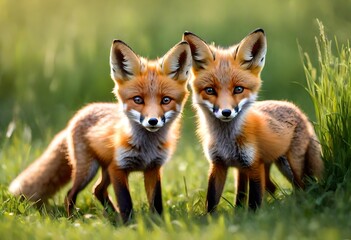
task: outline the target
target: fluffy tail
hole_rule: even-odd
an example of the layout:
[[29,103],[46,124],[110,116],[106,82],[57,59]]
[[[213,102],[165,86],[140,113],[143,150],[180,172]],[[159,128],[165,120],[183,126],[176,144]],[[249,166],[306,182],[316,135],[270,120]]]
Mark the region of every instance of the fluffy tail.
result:
[[44,202],[66,184],[68,183],[71,177],[72,168],[67,157],[67,150],[66,131],[64,130],[56,135],[44,153],[21,173],[17,178],[13,180],[9,187],[9,191],[16,196],[23,196],[27,199],[34,202]]
[[305,172],[306,176],[315,177],[321,180],[323,172],[324,168],[324,163],[321,157],[321,147],[319,142],[315,134],[313,134],[310,140],[307,151],[306,150],[305,160],[306,158],[305,167]]

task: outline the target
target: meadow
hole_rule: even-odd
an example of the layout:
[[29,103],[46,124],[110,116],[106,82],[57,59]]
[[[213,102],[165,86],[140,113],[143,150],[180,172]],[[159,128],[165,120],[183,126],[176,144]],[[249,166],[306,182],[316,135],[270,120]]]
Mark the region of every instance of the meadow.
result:
[[[169,2],[159,0],[147,1],[84,1],[0,0],[0,233],[1,239],[101,239],[106,237],[120,239],[345,239],[351,239],[351,61],[350,40],[351,18],[349,14],[351,2],[346,0],[326,1],[308,1],[298,0],[284,1],[272,0],[257,2],[252,0],[241,2],[226,0],[205,3],[199,0],[184,2],[179,1]],[[242,208],[234,208],[235,191],[233,174],[229,174],[217,214],[205,215],[205,201],[208,165],[195,134],[195,117],[189,101],[184,113],[182,134],[175,156],[164,166],[162,182],[164,213],[162,217],[149,213],[141,173],[131,174],[130,186],[135,212],[133,219],[127,227],[102,214],[102,208],[91,192],[92,183],[78,196],[77,208],[72,219],[67,219],[63,206],[63,200],[69,185],[53,197],[47,206],[38,209],[29,202],[22,202],[10,195],[7,188],[12,179],[42,153],[56,132],[63,128],[76,110],[91,102],[116,101],[112,93],[113,83],[109,76],[109,49],[113,39],[121,39],[131,46],[139,55],[151,58],[161,56],[171,47],[180,41],[183,31],[192,31],[208,42],[224,46],[234,45],[250,32],[260,26],[267,33],[268,49],[266,64],[262,74],[263,84],[259,99],[286,99],[294,102],[305,111],[313,122],[323,148],[323,158],[325,165],[324,180],[318,184],[313,183],[304,191],[293,191],[290,185],[274,167],[271,174],[281,189],[273,196],[267,195],[261,209],[254,213]]]

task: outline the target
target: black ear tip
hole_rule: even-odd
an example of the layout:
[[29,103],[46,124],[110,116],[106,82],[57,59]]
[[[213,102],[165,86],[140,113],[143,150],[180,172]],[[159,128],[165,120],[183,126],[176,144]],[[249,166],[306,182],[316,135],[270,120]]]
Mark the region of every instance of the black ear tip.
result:
[[115,41],[114,39],[112,45],[121,44],[130,48],[125,42],[119,39],[115,39]]
[[188,36],[192,36],[199,37],[197,35],[189,31],[185,31],[183,34],[184,37]]
[[188,45],[190,44],[186,41],[182,41],[177,45]]
[[252,32],[253,33],[251,34],[260,32],[263,33],[265,36],[265,33],[263,29],[261,28],[259,28],[255,30]]
[[120,43],[126,44],[121,40],[117,39],[114,39],[113,42],[113,44]]

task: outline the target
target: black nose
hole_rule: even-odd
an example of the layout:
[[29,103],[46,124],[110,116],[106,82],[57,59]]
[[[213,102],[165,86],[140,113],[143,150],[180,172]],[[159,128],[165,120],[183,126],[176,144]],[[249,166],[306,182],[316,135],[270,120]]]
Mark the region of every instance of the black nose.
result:
[[158,122],[159,121],[155,118],[150,118],[148,121],[149,124],[153,126],[155,126]]
[[226,109],[222,110],[222,115],[226,117],[229,117],[231,114],[231,110],[229,109]]

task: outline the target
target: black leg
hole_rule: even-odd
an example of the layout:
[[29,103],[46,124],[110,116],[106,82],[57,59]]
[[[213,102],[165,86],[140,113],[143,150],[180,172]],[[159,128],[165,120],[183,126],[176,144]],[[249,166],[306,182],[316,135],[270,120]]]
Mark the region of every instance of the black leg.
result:
[[249,208],[255,211],[257,208],[261,206],[262,200],[262,183],[258,180],[249,179]]
[[162,200],[161,179],[160,175],[161,169],[160,165],[156,167],[152,168],[145,171],[144,172],[144,181],[145,189],[147,194],[149,205],[151,211],[155,211],[159,214],[162,214],[163,210]]
[[248,176],[241,171],[239,169],[238,180],[238,186],[236,200],[236,206],[237,206],[241,207],[246,205],[247,198],[248,182]]
[[218,204],[223,191],[224,185],[226,180],[227,170],[228,169],[226,166],[219,164],[212,164],[211,167],[208,181],[208,185],[207,198],[206,196],[207,202],[207,212],[211,213],[212,212],[214,211]]
[[161,183],[159,180],[156,185],[155,191],[154,204],[155,209],[158,213],[159,214],[161,215],[163,211],[162,198]]
[[111,181],[113,185],[116,196],[117,201],[120,214],[122,218],[123,223],[127,223],[131,217],[132,213],[133,206],[131,196],[129,191],[128,182],[128,178],[129,172],[125,170],[119,169],[115,166],[111,165],[108,169]]
[[119,208],[122,219],[124,223],[128,222],[131,217],[133,208],[132,201],[128,187],[124,185],[118,183],[117,188],[118,189],[116,195]]

